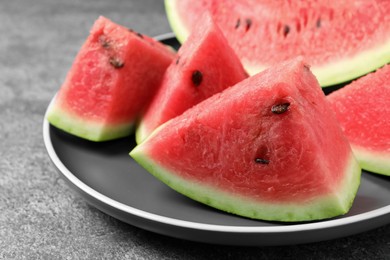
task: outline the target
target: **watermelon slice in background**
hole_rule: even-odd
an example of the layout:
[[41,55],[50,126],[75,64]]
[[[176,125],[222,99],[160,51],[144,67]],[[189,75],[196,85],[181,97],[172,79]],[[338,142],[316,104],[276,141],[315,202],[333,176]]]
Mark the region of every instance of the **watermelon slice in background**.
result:
[[243,0],[235,1],[201,0],[197,1],[187,0],[165,0],[166,12],[172,28],[180,42],[184,42],[201,14],[206,11],[210,11],[214,19],[221,29],[229,42],[240,58],[244,66],[251,75],[281,61],[300,55],[304,56],[322,86],[329,86],[348,81],[374,70],[390,61],[390,0],[357,0],[325,1]]
[[163,82],[147,111],[147,113],[142,117],[140,125],[136,132],[136,139],[138,144],[145,139],[153,130],[163,123],[176,116],[182,113],[190,107],[246,78],[247,74],[244,69],[239,59],[229,45],[217,25],[212,20],[206,13],[196,28],[188,39],[180,48],[177,55],[178,58],[171,64],[164,75]]
[[153,39],[117,24],[104,17],[99,17],[94,24],[87,39],[79,51],[70,70],[62,86],[51,104],[47,114],[48,121],[54,126],[74,135],[93,141],[104,141],[122,137],[131,134],[136,120],[144,110],[157,90],[166,69],[175,57],[175,53],[172,49]]
[[157,128],[147,139],[131,151],[130,155],[153,175],[177,191],[193,199],[221,210],[250,218],[281,221],[307,221],[328,218],[344,214],[350,209],[359,186],[361,170],[352,153],[350,146],[341,129],[316,79],[301,58],[268,69],[237,84],[215,95],[191,108]]
[[390,176],[390,84],[390,65],[387,65],[373,73],[369,74],[336,91],[331,93],[328,98],[345,134],[350,142],[354,153],[362,168],[372,172]]

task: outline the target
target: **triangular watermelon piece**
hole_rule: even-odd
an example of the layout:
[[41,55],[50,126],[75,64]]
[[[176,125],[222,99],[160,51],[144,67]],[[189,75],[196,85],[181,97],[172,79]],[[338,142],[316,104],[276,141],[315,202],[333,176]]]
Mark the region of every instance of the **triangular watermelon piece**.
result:
[[305,221],[328,218],[344,214],[350,209],[359,186],[361,170],[352,153],[350,146],[325,98],[317,81],[306,64],[300,59],[283,63],[245,80],[197,105],[159,127],[151,136],[133,150],[130,155],[156,177],[177,191],[193,199],[222,210],[250,218],[281,221]]
[[175,53],[172,49],[153,39],[115,23],[104,17],[99,17],[95,22],[88,37],[79,51],[70,70],[64,82],[48,110],[47,119],[53,125],[71,134],[93,141],[104,141],[126,136],[132,133],[136,121],[150,102],[161,82],[164,72],[175,57]]
[[164,76],[162,85],[142,119],[136,134],[137,144],[143,140],[156,128],[163,123],[176,116],[181,114],[190,107],[246,78],[247,74],[244,69],[239,59],[226,40],[219,28],[206,13],[203,17],[193,33],[181,47],[177,53],[178,58],[168,68]]
[[348,139],[350,143],[354,153],[362,168],[372,172],[390,176],[390,105],[390,65],[387,65],[373,73],[369,74],[334,92],[327,96],[345,135]]

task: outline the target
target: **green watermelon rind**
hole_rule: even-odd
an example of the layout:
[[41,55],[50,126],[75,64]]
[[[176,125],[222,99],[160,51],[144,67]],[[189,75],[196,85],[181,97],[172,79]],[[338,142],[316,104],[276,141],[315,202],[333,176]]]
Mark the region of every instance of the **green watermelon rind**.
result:
[[107,141],[123,137],[128,136],[133,132],[134,128],[134,123],[116,124],[112,124],[108,125],[103,122],[98,122],[79,117],[70,113],[56,104],[54,99],[50,105],[47,113],[46,118],[50,124],[54,126],[59,129],[76,136],[90,141],[99,142]]
[[[250,218],[271,221],[294,222],[320,220],[334,217],[346,214],[352,205],[360,184],[361,169],[353,156],[349,160],[345,174],[346,177],[339,187],[333,187],[334,190],[341,191],[338,195],[333,194],[331,195],[319,196],[302,205],[302,202],[289,202],[277,203],[256,201],[253,199],[231,194],[214,188],[205,184],[187,180],[176,175],[148,156],[147,140],[137,146],[130,152],[130,156],[147,170],[148,172],[174,190],[194,200],[229,213],[238,215]],[[148,139],[155,135],[161,127],[160,126]]]
[[147,132],[148,134],[147,128],[144,121],[142,120],[141,120],[137,127],[135,131],[135,135],[136,143],[138,144],[142,143],[142,141],[146,139],[148,135]]
[[[386,40],[371,49],[359,53],[353,57],[343,59],[320,67],[312,66],[311,70],[316,77],[322,87],[327,87],[352,80],[373,71],[382,66],[390,62],[390,37]],[[189,32],[181,21],[181,19],[176,9],[175,0],[165,0],[165,9],[169,23],[179,42],[182,43],[188,38]],[[242,62],[249,75],[253,75],[267,68],[266,66],[255,66],[243,60]]]
[[[386,42],[386,43],[370,50],[364,51],[353,57],[328,64],[328,65],[320,67],[311,66],[311,70],[316,77],[322,87],[328,87],[337,84],[350,81],[368,73],[369,73],[386,64],[390,61],[390,37]],[[264,70],[267,67],[258,67],[247,65],[246,66],[244,61],[244,66],[249,74],[253,75],[257,72]]]
[[175,1],[169,0],[165,0],[165,9],[167,16],[168,21],[177,39],[180,43],[182,43],[188,38],[189,34],[188,30],[185,27],[182,23],[178,22],[176,22],[181,20],[176,9]]
[[356,157],[359,164],[362,169],[375,173],[381,174],[383,175],[390,176],[390,153],[386,154],[382,151],[378,152],[370,150],[366,148],[358,146],[352,143],[351,144],[352,150]]
[[383,44],[369,50],[362,52],[355,56],[348,59],[344,59],[337,62],[332,63],[322,67],[312,67],[311,69],[313,73],[317,78],[321,86],[325,87],[352,80],[373,71],[382,66],[386,64],[390,61],[390,36],[389,39]]

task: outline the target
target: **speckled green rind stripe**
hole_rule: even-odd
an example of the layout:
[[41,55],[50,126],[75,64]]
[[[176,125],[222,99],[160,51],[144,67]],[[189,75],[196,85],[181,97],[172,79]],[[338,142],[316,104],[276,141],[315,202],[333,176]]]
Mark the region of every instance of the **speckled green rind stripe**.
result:
[[111,140],[123,137],[130,135],[133,131],[134,123],[112,125],[108,126],[103,123],[91,122],[86,120],[70,114],[66,111],[57,106],[53,101],[50,106],[46,115],[46,119],[54,126],[62,130],[78,137],[92,141],[98,142]]
[[221,210],[246,217],[256,219],[278,221],[288,222],[309,221],[329,218],[344,214],[348,212],[356,195],[360,182],[361,170],[356,161],[352,156],[346,168],[345,178],[336,191],[335,194],[319,196],[306,202],[272,203],[239,196],[225,192],[204,184],[183,179],[158,164],[149,157],[145,148],[147,145],[147,140],[136,147],[130,154],[137,162],[158,179],[178,192],[200,202]]
[[388,176],[390,176],[390,153],[387,154],[383,153],[376,152],[370,151],[361,147],[351,144],[352,148],[353,151],[361,167],[362,168],[368,171]]
[[[349,81],[373,71],[378,68],[390,62],[390,36],[383,43],[349,58],[342,59],[338,61],[319,67],[314,66],[310,68],[322,87],[326,87]],[[176,9],[176,2],[181,0],[165,0],[165,7],[169,23],[178,40],[182,43],[186,40],[189,34],[188,30],[182,22],[177,10]],[[257,65],[254,65],[242,59],[242,62],[249,75],[253,75],[267,68],[261,64]]]

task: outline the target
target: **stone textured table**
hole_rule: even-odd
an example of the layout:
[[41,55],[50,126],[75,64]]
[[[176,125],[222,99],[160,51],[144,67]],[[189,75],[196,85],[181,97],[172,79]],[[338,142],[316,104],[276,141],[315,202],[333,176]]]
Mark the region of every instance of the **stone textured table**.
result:
[[390,225],[360,234],[335,240],[295,246],[273,247],[234,247],[211,245],[179,240],[146,231],[121,222],[93,208],[71,190],[59,176],[46,153],[42,137],[42,124],[43,116],[49,102],[61,84],[72,61],[93,22],[99,15],[103,15],[117,22],[149,35],[156,35],[170,31],[165,15],[162,1],[100,0],[13,0],[0,2],[0,190],[0,259],[278,259],[282,258],[341,259],[390,259]]

